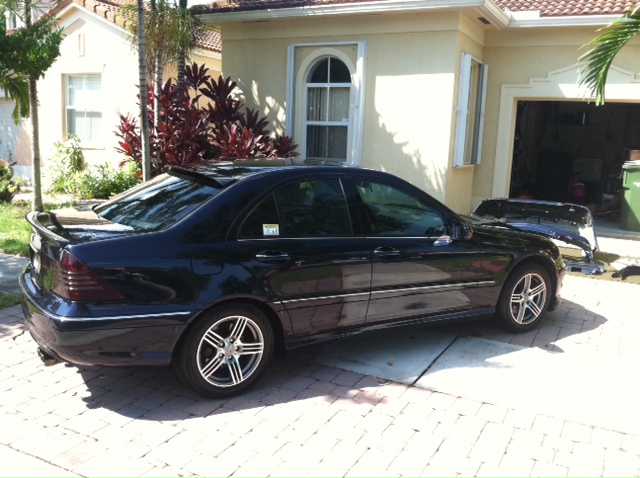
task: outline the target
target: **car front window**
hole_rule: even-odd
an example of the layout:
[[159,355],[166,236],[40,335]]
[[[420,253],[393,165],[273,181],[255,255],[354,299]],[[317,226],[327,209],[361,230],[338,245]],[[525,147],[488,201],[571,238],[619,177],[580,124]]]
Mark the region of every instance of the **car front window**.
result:
[[150,181],[130,190],[115,198],[95,208],[95,212],[102,217],[116,223],[128,226],[140,231],[153,231],[163,229],[172,225],[218,193],[219,189],[210,184],[197,182],[188,178],[179,177],[163,174]]
[[373,234],[383,236],[422,236],[437,237],[447,232],[444,219],[436,209],[423,202],[418,198],[406,192],[389,185],[370,181],[358,181],[357,189],[365,208],[367,218]]

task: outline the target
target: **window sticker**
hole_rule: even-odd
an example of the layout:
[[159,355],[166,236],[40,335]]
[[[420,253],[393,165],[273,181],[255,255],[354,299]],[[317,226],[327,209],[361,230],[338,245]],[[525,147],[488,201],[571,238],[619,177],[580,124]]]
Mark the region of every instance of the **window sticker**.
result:
[[263,235],[266,236],[278,236],[279,234],[279,224],[264,224],[262,225],[263,231]]

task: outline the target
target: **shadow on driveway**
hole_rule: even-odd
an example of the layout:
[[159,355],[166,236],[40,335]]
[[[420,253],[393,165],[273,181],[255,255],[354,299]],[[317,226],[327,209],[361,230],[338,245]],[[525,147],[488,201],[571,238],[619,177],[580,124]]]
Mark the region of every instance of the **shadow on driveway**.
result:
[[[604,317],[591,313],[576,303],[565,301],[539,328],[526,334],[516,335],[505,333],[490,321],[479,321],[428,327],[390,330],[357,336],[290,351],[286,357],[274,361],[268,374],[250,391],[238,397],[218,400],[201,398],[180,382],[171,368],[133,368],[77,367],[87,386],[88,394],[84,398],[87,408],[104,408],[130,418],[171,422],[247,410],[259,411],[272,406],[306,400],[329,402],[337,400],[351,400],[363,406],[373,406],[393,399],[376,392],[379,387],[395,383],[400,387],[411,385],[484,402],[548,413],[567,412],[571,409],[558,404],[559,395],[568,403],[577,399],[576,393],[589,394],[602,399],[601,394],[593,394],[593,374],[600,375],[591,362],[585,370],[585,358],[579,353],[563,353],[555,341],[569,338],[579,343],[581,335],[586,335],[606,322]],[[578,327],[561,327],[562,321],[578,313],[592,318]],[[590,409],[592,402],[581,397],[582,407],[572,407],[581,413]]]

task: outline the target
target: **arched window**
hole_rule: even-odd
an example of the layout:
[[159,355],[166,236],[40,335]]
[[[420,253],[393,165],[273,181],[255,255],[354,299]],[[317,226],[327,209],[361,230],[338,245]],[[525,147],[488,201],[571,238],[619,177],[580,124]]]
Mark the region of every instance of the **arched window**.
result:
[[306,136],[306,159],[313,159],[346,162],[348,158],[350,130],[351,94],[352,89],[351,72],[345,63],[334,57],[323,57],[313,64],[306,78],[306,116],[305,120]]

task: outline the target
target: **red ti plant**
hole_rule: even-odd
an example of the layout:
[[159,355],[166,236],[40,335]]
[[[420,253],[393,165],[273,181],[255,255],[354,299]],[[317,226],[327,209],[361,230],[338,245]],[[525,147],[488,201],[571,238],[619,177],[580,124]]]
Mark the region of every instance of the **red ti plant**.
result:
[[[256,111],[248,108],[237,97],[237,84],[229,78],[212,79],[205,66],[194,64],[185,68],[185,89],[179,88],[173,78],[167,81],[157,96],[149,95],[147,102],[151,133],[152,176],[159,174],[169,165],[184,165],[201,162],[206,159],[222,160],[255,157],[297,157],[297,146],[289,136],[272,136],[267,127],[269,122]],[[120,122],[115,133],[119,139],[117,151],[125,155],[129,161],[141,162],[141,138],[137,122],[132,115],[120,115]],[[160,109],[158,125],[153,123],[153,103]],[[150,87],[149,92],[155,91]]]

